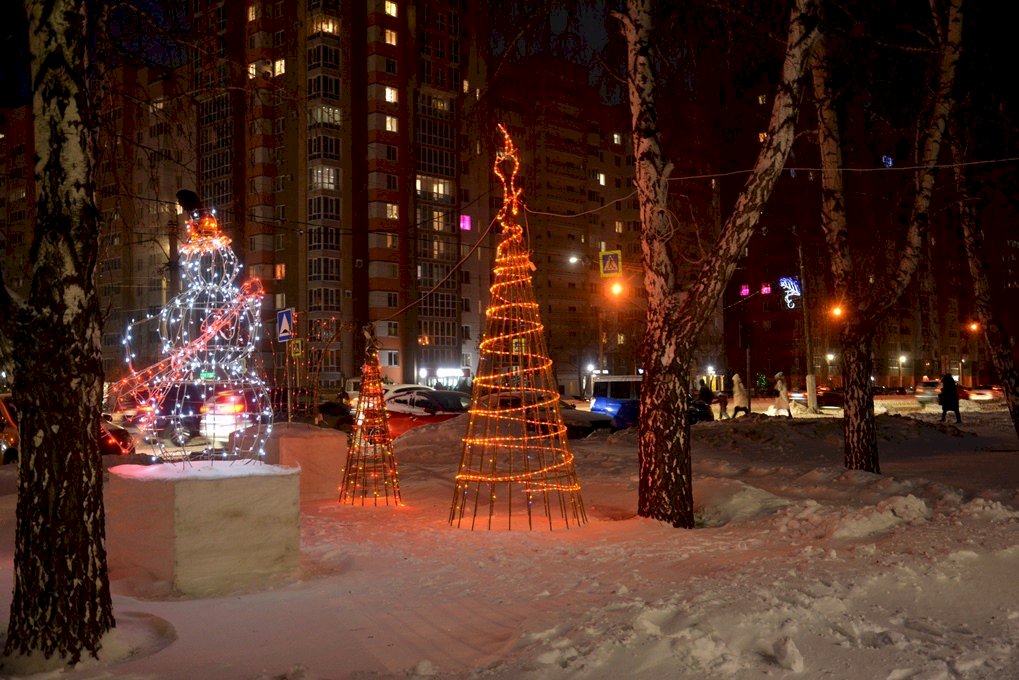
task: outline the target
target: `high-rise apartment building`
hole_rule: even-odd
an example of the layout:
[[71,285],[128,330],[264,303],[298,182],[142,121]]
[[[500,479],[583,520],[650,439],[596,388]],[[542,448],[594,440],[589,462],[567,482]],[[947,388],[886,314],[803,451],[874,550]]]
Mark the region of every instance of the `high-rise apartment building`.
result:
[[[384,377],[401,382],[440,377],[453,385],[463,373],[460,273],[453,270],[460,257],[461,231],[468,224],[460,216],[458,121],[463,89],[467,4],[459,0],[436,2],[382,0],[345,4],[329,0],[253,2],[236,18],[224,3],[196,5],[196,24],[207,32],[208,46],[196,59],[199,83],[205,86],[199,105],[199,193],[225,216],[224,223],[241,242],[249,274],[262,279],[269,294],[264,307],[268,329],[278,309],[293,308],[298,314],[300,335],[315,340],[324,328],[340,328],[335,342],[312,341],[323,387],[337,387],[343,377],[357,376],[363,354],[362,325],[373,323]],[[278,370],[281,349],[269,342],[263,358]]]

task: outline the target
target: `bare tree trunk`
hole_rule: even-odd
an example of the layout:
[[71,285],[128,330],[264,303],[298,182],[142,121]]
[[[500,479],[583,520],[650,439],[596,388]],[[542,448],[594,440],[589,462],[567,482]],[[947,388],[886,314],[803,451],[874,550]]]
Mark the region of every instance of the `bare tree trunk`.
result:
[[880,473],[875,422],[873,412],[873,398],[870,387],[873,368],[872,351],[873,339],[864,328],[854,326],[846,329],[842,335],[844,402],[845,466],[849,469]]
[[963,156],[957,137],[953,137],[952,146],[955,182],[959,196],[958,207],[965,248],[974,288],[974,299],[977,317],[987,342],[992,362],[999,376],[1004,389],[1006,401],[1014,428],[1019,436],[1019,375],[1014,360],[1013,340],[1000,320],[994,313],[986,263],[983,254],[983,232],[975,216],[968,194],[964,173]]
[[650,23],[650,0],[628,0],[627,14],[616,13],[628,45],[628,88],[631,109],[637,190],[641,208],[644,279],[649,303],[647,328],[641,350],[645,377],[641,397],[638,514],[692,529],[694,523],[692,493],[688,399],[688,374],[695,338],[709,318],[751,236],[792,146],[802,77],[807,55],[816,38],[814,11],[816,0],[797,0],[793,8],[781,79],[773,106],[768,135],[753,170],[716,242],[689,291],[681,290],[670,251],[673,229],[667,213],[668,179],[672,166],[662,155],[655,99],[655,82],[651,64]]
[[87,41],[94,39],[95,23],[84,0],[57,0],[52,3],[28,3],[34,103],[38,219],[32,244],[33,268],[29,297],[18,309],[14,341],[18,362],[13,393],[20,413],[21,452],[18,464],[18,495],[13,598],[4,655],[41,654],[76,664],[83,650],[96,655],[103,635],[114,626],[105,552],[105,520],[102,499],[102,469],[97,441],[102,393],[101,320],[95,281],[99,234],[93,177],[97,118],[87,79],[90,69]]
[[[863,278],[854,268],[849,243],[848,223],[842,180],[842,157],[839,123],[831,93],[830,72],[824,39],[813,53],[811,61],[814,94],[819,123],[818,138],[822,169],[822,224],[826,235],[836,291],[844,296],[848,313],[842,332],[843,379],[846,385],[844,433],[845,437],[845,464],[847,468],[879,472],[877,441],[874,435],[873,404],[868,384],[850,390],[850,382],[869,379],[871,365],[870,350],[876,326],[901,297],[917,268],[923,238],[928,226],[928,213],[934,185],[934,173],[949,115],[954,104],[952,89],[961,50],[962,0],[951,0],[946,33],[943,37],[937,84],[928,124],[923,139],[922,154],[906,240],[897,269],[878,293],[864,285]],[[862,361],[865,365],[852,365],[852,361]]]

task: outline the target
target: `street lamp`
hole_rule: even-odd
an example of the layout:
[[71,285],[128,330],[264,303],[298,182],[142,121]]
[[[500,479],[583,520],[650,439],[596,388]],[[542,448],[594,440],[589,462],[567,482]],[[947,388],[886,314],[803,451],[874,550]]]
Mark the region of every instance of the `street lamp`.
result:
[[978,376],[979,364],[979,338],[980,324],[976,321],[968,323],[968,328],[974,335],[971,343],[973,347],[973,363],[971,367],[971,382],[974,386],[979,384]]

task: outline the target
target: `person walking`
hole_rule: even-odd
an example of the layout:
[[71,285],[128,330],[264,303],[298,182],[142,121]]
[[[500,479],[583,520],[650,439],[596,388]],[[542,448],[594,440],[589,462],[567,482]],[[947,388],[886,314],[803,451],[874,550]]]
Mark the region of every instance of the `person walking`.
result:
[[732,418],[742,411],[745,415],[750,415],[749,401],[749,397],[746,389],[743,384],[739,374],[734,374],[733,379],[733,400],[734,406]]
[[957,386],[955,381],[951,374],[945,374],[942,379],[942,387],[938,399],[942,409],[941,422],[945,422],[946,414],[951,411],[955,413],[956,419],[956,423],[961,423],[961,417],[959,409],[959,398]]
[[719,405],[719,419],[730,419],[730,416],[727,410],[728,396],[724,390],[717,393],[717,401]]
[[707,384],[705,380],[701,378],[698,394],[698,399],[706,404],[710,407],[710,405],[714,399],[714,394]]
[[774,375],[776,381],[775,385],[775,389],[777,393],[774,404],[774,408],[776,412],[784,409],[790,418],[792,418],[791,407],[789,400],[787,391],[784,380],[784,375],[781,371]]

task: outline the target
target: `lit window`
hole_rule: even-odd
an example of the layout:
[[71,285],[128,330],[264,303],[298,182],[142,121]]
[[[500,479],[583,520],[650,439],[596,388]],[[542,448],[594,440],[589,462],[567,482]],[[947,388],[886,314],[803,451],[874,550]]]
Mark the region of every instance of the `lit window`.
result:
[[464,94],[468,94],[470,91],[469,81],[465,78],[462,83],[462,87],[463,91]]
[[605,173],[601,172],[600,172],[598,173],[597,174],[597,180],[600,186],[605,186],[606,184],[606,177]]
[[397,204],[387,203],[386,206],[386,217],[389,219],[399,219],[399,207]]
[[395,17],[398,15],[396,2],[390,0],[386,0],[384,7],[385,7],[385,13],[390,16]]
[[624,223],[621,221],[615,221],[615,232],[621,234],[624,232]]
[[275,280],[285,280],[285,275],[286,265],[281,263],[275,265]]
[[758,102],[761,106],[767,103],[767,95],[762,94],[758,96]]
[[248,20],[253,21],[258,18],[260,14],[259,7],[256,3],[248,6]]
[[336,20],[330,17],[324,16],[318,16],[312,19],[312,27],[310,33],[312,34],[321,32],[324,33],[337,34],[337,29]]
[[617,333],[617,345],[625,345],[626,341],[626,337],[625,334],[621,333]]
[[618,133],[613,133],[612,136],[613,144],[620,145],[622,144],[622,134]]
[[390,87],[385,87],[385,100],[390,103],[396,103],[398,100],[397,92],[396,88]]
[[390,116],[386,115],[385,118],[385,129],[390,132],[398,132],[398,119],[394,116]]
[[277,76],[281,75],[285,73],[285,59],[278,59],[274,61],[274,75]]
[[764,142],[768,139],[768,133],[766,132],[760,132],[758,136],[759,140],[759,142],[763,143]]
[[395,30],[387,29],[384,32],[384,40],[386,44],[394,46],[397,45],[397,35]]
[[255,78],[257,74],[257,62],[253,62],[248,65],[248,74],[249,78]]

